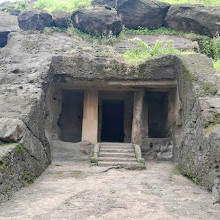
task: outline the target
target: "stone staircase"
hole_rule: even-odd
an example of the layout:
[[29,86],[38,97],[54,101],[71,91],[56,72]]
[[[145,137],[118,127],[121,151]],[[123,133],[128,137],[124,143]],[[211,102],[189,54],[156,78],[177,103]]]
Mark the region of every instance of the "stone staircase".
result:
[[95,163],[99,166],[105,167],[108,166],[116,166],[134,168],[141,168],[141,167],[145,168],[144,161],[144,160],[141,155],[141,151],[139,146],[127,143],[97,143],[94,149],[94,154],[92,159],[91,162]]

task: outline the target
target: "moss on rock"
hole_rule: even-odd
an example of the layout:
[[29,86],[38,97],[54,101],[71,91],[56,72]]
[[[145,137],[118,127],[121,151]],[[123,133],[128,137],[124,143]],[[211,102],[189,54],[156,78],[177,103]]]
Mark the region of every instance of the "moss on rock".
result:
[[179,164],[176,166],[176,173],[180,174],[184,176],[185,176],[191,180],[197,185],[201,185],[201,181],[196,177],[195,176],[193,173],[193,169],[191,168],[185,168],[183,165]]
[[2,158],[0,161],[0,172],[2,172],[3,173],[8,165],[9,165],[10,161],[6,158]]
[[25,152],[25,150],[21,144],[16,144],[15,156],[18,156],[20,154],[24,154]]
[[207,96],[212,95],[212,96],[216,95],[218,91],[217,87],[213,84],[208,82],[202,82],[200,85],[203,91],[201,93],[200,91],[200,96]]
[[22,178],[22,182],[24,186],[27,186],[34,182],[34,177],[29,171],[25,171],[23,174],[21,180]]

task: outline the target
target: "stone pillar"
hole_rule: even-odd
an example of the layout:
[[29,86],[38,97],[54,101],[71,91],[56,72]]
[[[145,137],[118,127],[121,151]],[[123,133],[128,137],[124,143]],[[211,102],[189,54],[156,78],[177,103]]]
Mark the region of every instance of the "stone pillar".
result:
[[127,143],[131,143],[131,136],[132,124],[133,108],[133,96],[129,95],[126,95],[124,101],[124,142]]
[[82,137],[82,141],[88,141],[94,143],[98,142],[97,141],[98,131],[98,91],[96,90],[88,90],[84,92],[84,101],[83,118]]
[[133,113],[132,132],[132,143],[140,145],[144,144],[143,143],[143,139],[147,139],[148,133],[147,119],[147,115],[148,115],[145,101],[145,91],[143,90],[141,90],[134,93],[134,104]]

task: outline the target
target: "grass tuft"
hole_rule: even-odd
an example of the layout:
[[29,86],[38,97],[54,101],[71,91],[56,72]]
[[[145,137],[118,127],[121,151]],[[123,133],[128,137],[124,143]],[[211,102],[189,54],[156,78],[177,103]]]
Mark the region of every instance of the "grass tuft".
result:
[[220,71],[220,59],[218,60],[213,60],[213,64],[214,68],[218,71]]
[[52,12],[56,10],[66,10],[64,11],[72,12],[76,10],[81,8],[90,7],[91,5],[92,0],[39,0],[34,4],[34,8],[41,9],[45,10],[49,12]]

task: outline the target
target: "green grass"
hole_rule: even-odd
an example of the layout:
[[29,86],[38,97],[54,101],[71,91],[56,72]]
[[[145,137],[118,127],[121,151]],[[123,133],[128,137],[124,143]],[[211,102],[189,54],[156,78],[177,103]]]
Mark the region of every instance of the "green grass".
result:
[[198,4],[209,5],[216,6],[220,6],[220,1],[218,0],[160,0],[158,1],[165,2],[172,4]]
[[207,41],[209,44],[209,41],[212,41],[212,38],[208,37],[204,35],[201,35],[193,33],[189,33],[181,31],[177,31],[166,27],[161,27],[157,29],[154,29],[150,30],[146,28],[140,27],[137,30],[129,29],[124,28],[123,32],[126,34],[130,34],[145,35],[157,35],[162,34],[169,35],[173,35],[185,37],[192,40],[196,40],[201,39],[199,40]]
[[125,33],[132,34],[150,35],[162,34],[173,35],[186,36],[190,35],[188,36],[194,35],[192,36],[197,36],[196,34],[183,32],[181,31],[176,31],[172,29],[165,27],[161,27],[157,29],[150,30],[146,28],[142,27],[140,27],[136,30],[130,29],[126,29],[125,27],[124,31]]
[[[121,32],[119,36],[116,37],[115,35],[101,36],[95,36],[91,34],[84,32],[72,26],[68,27],[70,28],[63,29],[65,28],[49,27],[45,27],[43,33],[46,34],[51,34],[55,32],[62,32],[67,34],[75,39],[79,39],[87,41],[93,43],[102,44],[106,44],[110,45],[113,43],[125,38],[124,33],[125,32]],[[25,31],[24,33],[26,33]]]
[[197,185],[201,185],[201,181],[197,178],[195,177],[192,170],[190,169],[188,169],[184,168],[181,164],[177,164],[179,165],[176,165],[175,169],[176,167],[176,169],[175,173],[178,174],[180,174],[188,178]]
[[218,71],[220,71],[220,59],[218,60],[213,60],[213,64],[214,68]]
[[80,8],[90,7],[91,5],[92,0],[39,0],[34,4],[34,8],[41,9],[43,9],[49,12],[52,12],[56,10],[63,10],[71,12]]
[[163,41],[156,41],[156,43],[154,45],[150,46],[145,43],[139,38],[136,37],[129,40],[133,43],[132,48],[127,50],[123,55],[123,56],[125,60],[126,61],[131,64],[138,64],[142,63],[148,59],[159,55],[168,54],[188,54],[195,53],[192,51],[187,51],[183,52],[177,49],[173,48],[173,41],[161,42]]

